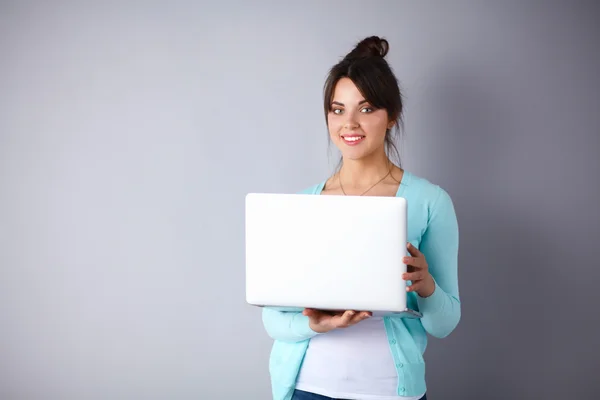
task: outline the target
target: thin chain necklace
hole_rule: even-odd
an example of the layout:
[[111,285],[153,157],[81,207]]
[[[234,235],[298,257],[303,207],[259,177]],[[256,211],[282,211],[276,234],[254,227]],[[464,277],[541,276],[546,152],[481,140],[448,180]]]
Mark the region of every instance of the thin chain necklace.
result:
[[[362,196],[368,192],[381,182],[388,176],[391,174],[391,167],[390,169],[386,175],[384,176],[374,184],[365,191],[358,196]],[[341,179],[341,169],[338,178],[340,185],[340,187],[344,195],[347,196],[347,195],[343,187]]]

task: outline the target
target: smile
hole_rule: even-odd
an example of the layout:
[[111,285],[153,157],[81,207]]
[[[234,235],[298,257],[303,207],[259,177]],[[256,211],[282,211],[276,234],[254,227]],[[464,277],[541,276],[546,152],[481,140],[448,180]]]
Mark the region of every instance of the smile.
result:
[[361,142],[366,137],[364,136],[357,135],[354,135],[350,136],[342,136],[343,141],[347,144],[350,145],[355,145]]

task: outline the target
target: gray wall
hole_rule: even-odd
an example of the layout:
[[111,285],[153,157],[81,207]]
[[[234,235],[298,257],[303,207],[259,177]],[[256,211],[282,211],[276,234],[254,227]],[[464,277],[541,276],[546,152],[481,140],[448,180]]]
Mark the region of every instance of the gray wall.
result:
[[248,191],[296,192],[325,178],[335,163],[335,152],[329,153],[321,108],[321,88],[327,69],[365,35],[380,34],[391,40],[390,59],[407,97],[406,138],[401,147],[405,167],[445,187],[454,198],[461,229],[460,278],[463,313],[461,324],[449,338],[431,341],[426,355],[431,399],[534,399],[597,398],[600,386],[597,374],[600,364],[598,293],[600,221],[598,206],[600,161],[598,6],[592,2],[375,2],[229,2],[98,2],[89,4],[3,1],[0,5],[0,399],[269,399],[267,360],[271,343],[262,328],[259,311],[244,304],[243,199]]

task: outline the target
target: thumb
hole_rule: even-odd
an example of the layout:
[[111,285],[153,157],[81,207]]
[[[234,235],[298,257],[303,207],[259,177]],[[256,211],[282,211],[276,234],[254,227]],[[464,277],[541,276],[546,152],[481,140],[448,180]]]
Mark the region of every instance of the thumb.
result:
[[325,315],[322,311],[313,309],[304,309],[303,314],[309,318],[314,323],[321,323],[325,317]]
[[314,316],[315,314],[315,310],[308,308],[307,308],[303,310],[302,314],[306,316]]

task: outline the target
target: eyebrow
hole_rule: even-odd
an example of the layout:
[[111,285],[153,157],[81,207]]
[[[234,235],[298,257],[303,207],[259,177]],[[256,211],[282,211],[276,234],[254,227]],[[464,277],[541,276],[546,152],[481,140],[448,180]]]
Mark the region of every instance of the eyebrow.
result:
[[[332,105],[346,106],[343,103],[335,101],[332,101]],[[357,104],[360,105],[369,102],[365,99],[361,101]]]

